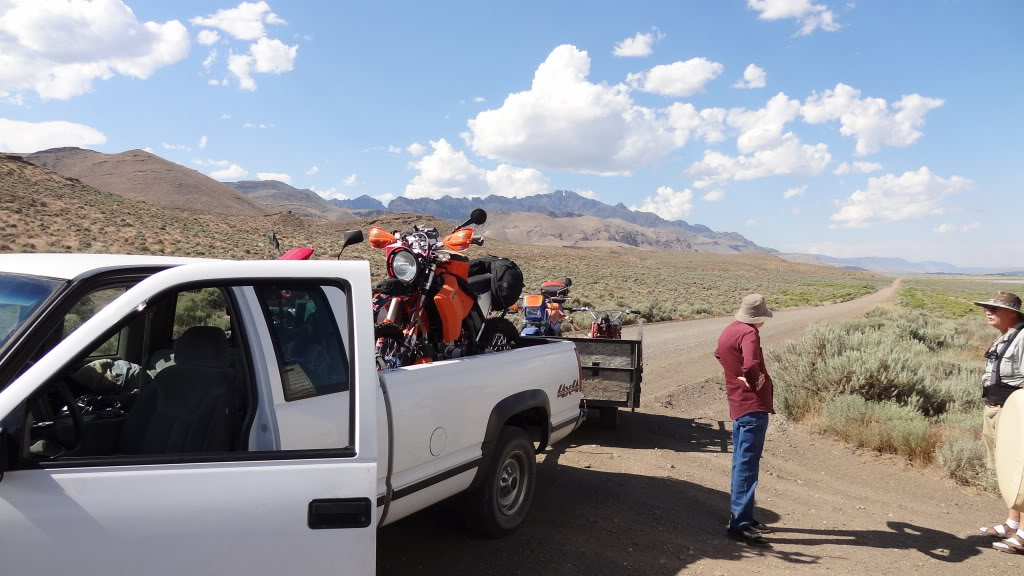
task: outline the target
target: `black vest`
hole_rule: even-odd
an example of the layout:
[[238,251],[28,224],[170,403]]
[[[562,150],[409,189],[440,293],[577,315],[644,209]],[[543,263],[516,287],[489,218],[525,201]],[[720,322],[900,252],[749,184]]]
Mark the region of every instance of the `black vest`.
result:
[[985,358],[993,358],[993,366],[989,384],[983,386],[983,397],[986,402],[998,406],[1002,406],[1011,394],[1021,388],[1003,383],[1001,379],[1000,366],[1003,358],[1019,334],[1024,328],[1024,324],[1018,323],[1011,332],[1004,345],[1000,351],[998,344],[994,344],[987,354]]

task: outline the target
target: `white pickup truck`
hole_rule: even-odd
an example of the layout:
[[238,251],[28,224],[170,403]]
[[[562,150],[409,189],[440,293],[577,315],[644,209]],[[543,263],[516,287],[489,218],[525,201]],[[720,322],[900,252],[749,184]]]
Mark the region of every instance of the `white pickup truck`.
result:
[[376,528],[462,492],[470,525],[493,537],[514,530],[525,520],[534,490],[535,453],[567,436],[581,423],[579,362],[573,343],[536,341],[511,350],[381,372],[375,368],[369,265],[360,261],[221,261],[136,256],[0,255],[0,575],[100,574],[372,574],[376,567]]

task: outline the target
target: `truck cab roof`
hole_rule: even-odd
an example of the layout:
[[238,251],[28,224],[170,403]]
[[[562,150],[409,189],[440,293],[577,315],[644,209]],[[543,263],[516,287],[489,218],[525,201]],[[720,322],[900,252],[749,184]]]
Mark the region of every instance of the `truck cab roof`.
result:
[[145,255],[44,253],[0,255],[0,272],[70,280],[100,272],[122,268],[166,268],[191,263],[215,261],[214,259],[157,256]]

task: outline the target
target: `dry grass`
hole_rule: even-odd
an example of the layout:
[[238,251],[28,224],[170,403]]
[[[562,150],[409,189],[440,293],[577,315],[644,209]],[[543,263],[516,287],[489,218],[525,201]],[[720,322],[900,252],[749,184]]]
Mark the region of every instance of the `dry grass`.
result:
[[[150,254],[243,259],[274,259],[278,255],[266,244],[266,233],[275,229],[284,247],[307,246],[315,248],[317,258],[333,258],[340,247],[343,230],[377,224],[388,229],[409,229],[413,223],[433,223],[442,229],[451,224],[428,217],[401,214],[346,222],[314,221],[279,214],[264,217],[214,215],[197,211],[175,210],[127,200],[14,158],[0,155],[0,252],[73,252]],[[765,294],[774,308],[809,306],[852,299],[890,283],[889,278],[833,268],[787,262],[767,254],[724,255],[694,252],[657,252],[631,248],[583,248],[535,246],[488,240],[484,248],[473,248],[469,254],[493,254],[513,258],[524,270],[528,289],[539,288],[541,281],[570,277],[575,281],[571,291],[577,303],[606,308],[631,308],[645,310],[654,318],[692,318],[731,314],[742,296],[753,291]],[[377,278],[384,273],[384,257],[364,244],[347,248],[345,257],[368,259]]]

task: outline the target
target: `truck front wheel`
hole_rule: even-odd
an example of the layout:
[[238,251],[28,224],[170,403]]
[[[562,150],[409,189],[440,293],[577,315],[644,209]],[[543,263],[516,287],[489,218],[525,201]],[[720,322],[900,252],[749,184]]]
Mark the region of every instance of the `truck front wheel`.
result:
[[495,451],[486,466],[481,484],[467,495],[465,512],[468,525],[473,530],[489,537],[500,537],[518,529],[528,514],[534,491],[536,457],[534,447],[525,431],[517,427],[505,426],[500,433]]

